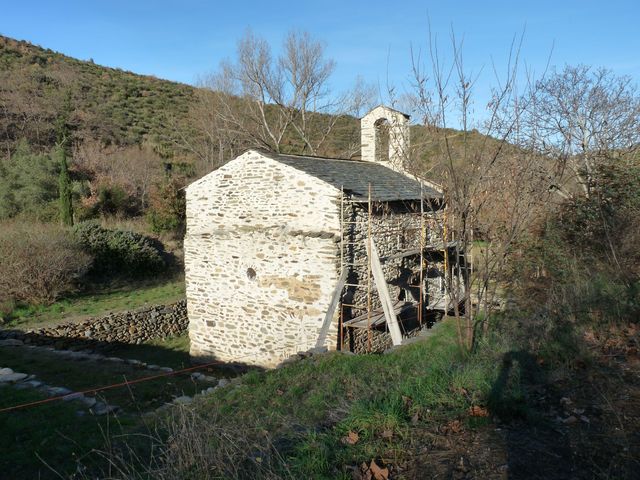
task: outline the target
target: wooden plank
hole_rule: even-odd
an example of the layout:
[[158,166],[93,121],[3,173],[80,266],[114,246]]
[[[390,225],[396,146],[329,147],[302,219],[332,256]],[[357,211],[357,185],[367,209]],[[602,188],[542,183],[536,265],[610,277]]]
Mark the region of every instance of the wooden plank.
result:
[[419,249],[414,249],[405,251],[390,255],[386,257],[381,257],[380,260],[381,263],[384,263],[390,260],[396,259],[400,259],[405,257],[415,255],[419,255],[420,253],[420,249],[418,248]]
[[369,322],[371,327],[376,326],[385,321],[384,311],[380,308],[381,309],[376,309],[371,312],[371,316],[365,313],[351,319],[343,323],[343,325],[348,327],[363,328],[367,328]]
[[367,248],[371,261],[371,268],[373,275],[375,284],[379,294],[391,336],[394,345],[400,345],[402,342],[402,334],[399,327],[396,315],[394,311],[394,305],[391,300],[377,250],[373,239],[369,239],[367,243]]
[[343,269],[335,288],[330,304],[325,316],[316,344],[316,348],[320,348],[324,346],[330,325],[334,315],[334,313],[339,302],[347,277],[347,269]]
[[[367,323],[369,319],[367,314],[365,313],[351,319],[343,323],[344,326],[356,328],[367,328]],[[385,321],[384,310],[381,308],[373,310],[370,320],[370,326],[376,326]],[[415,308],[416,304],[412,302],[397,301],[394,305],[394,311],[396,315],[400,315],[410,308]]]

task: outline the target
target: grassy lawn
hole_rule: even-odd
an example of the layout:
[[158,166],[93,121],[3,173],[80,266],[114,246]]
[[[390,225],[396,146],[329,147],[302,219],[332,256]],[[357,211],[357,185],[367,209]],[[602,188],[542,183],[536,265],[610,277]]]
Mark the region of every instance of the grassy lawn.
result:
[[94,293],[77,295],[62,299],[49,306],[18,306],[9,314],[4,328],[26,329],[66,321],[81,320],[89,317],[105,315],[106,313],[138,308],[147,305],[164,304],[176,301],[184,297],[184,280],[181,276],[163,281],[146,282],[124,285],[102,289]]

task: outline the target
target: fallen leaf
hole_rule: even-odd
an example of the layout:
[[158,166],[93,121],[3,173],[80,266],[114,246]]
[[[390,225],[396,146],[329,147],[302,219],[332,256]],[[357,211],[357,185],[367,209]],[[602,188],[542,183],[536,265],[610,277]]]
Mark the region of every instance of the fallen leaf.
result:
[[370,469],[366,464],[367,463],[362,463],[361,468],[360,467],[362,474],[362,480],[372,480],[372,473]]
[[483,407],[479,406],[473,406],[469,408],[469,415],[473,417],[488,417],[489,413],[487,409]]
[[380,437],[381,437],[385,439],[391,439],[393,436],[393,432],[390,430],[385,430],[380,433]]
[[445,426],[441,427],[442,432],[446,434],[453,433],[458,433],[462,431],[462,425],[460,421],[458,420],[455,420],[448,422]]
[[403,403],[406,409],[410,408],[412,406],[413,402],[411,398],[407,396],[402,396]]
[[419,413],[416,412],[411,418],[411,422],[414,426],[415,425],[419,422],[420,418],[420,417]]
[[346,445],[355,445],[359,440],[359,436],[357,432],[349,431],[347,435],[341,439],[341,442]]
[[382,468],[377,465],[375,461],[376,460],[372,460],[370,465],[369,468],[375,480],[388,480],[389,476],[389,472],[388,468]]
[[284,391],[280,389],[277,389],[276,392],[277,395],[282,396],[284,393]]

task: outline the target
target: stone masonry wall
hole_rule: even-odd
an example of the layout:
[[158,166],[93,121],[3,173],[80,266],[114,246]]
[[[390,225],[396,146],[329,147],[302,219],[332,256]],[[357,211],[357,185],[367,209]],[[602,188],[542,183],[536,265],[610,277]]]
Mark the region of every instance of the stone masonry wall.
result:
[[0,338],[16,338],[28,343],[40,345],[53,345],[57,348],[68,348],[76,344],[85,348],[89,348],[91,342],[100,343],[115,343],[138,344],[157,338],[179,335],[187,331],[188,323],[185,299],[173,304],[152,306],[124,312],[114,313],[102,317],[89,319],[79,323],[65,323],[50,327],[36,329],[25,332],[12,331],[0,331]]
[[[291,355],[314,347],[339,276],[337,264],[339,231],[339,193],[337,189],[311,176],[251,150],[187,188],[187,233],[185,239],[185,269],[192,355],[197,358],[273,367]],[[337,313],[324,346],[333,349],[337,346]]]
[[[367,329],[351,329],[350,334],[352,338],[347,339],[351,347],[351,352],[358,354],[362,354],[371,352],[376,353],[380,353],[393,347],[393,342],[390,333],[384,329],[371,329],[371,347],[369,350],[369,338]],[[426,324],[422,326],[416,325],[404,334],[404,338],[410,338],[419,335],[422,330],[428,327]]]
[[[371,217],[371,234],[381,258],[403,251],[420,248],[420,217],[414,213],[419,210],[419,206],[399,203],[374,206]],[[358,265],[353,267],[348,280],[352,284],[359,284],[359,287],[348,287],[343,296],[343,303],[367,307],[367,256],[366,247],[368,235],[368,218],[367,205],[345,203],[345,217],[356,224],[348,225],[348,230],[345,235],[353,245],[348,246],[345,257],[346,261]],[[419,285],[419,255],[391,260],[381,263],[391,298],[393,302],[401,299],[418,302],[420,297],[420,288],[409,285]],[[425,306],[439,294],[443,267],[442,262],[434,262],[426,259],[428,266],[423,275],[423,301]],[[369,339],[366,329],[355,329],[351,328],[346,338],[355,352],[361,353],[367,350]],[[373,331],[371,335],[372,351],[383,351],[392,345],[390,335],[385,329]],[[432,224],[427,230],[426,244],[438,244],[440,231],[434,226],[438,215],[431,215],[427,221]],[[372,309],[381,308],[380,299],[372,277],[371,282],[371,293]],[[357,310],[346,306],[343,311],[343,318],[348,319],[363,314],[367,310]],[[406,336],[411,336],[411,332],[405,332]]]
[[[404,205],[383,204],[383,209],[373,210],[371,218],[371,236],[375,243],[380,257],[386,257],[407,250],[420,248],[420,230],[421,224],[419,216],[414,213],[408,214]],[[362,286],[356,289],[352,288],[353,298],[349,294],[345,302],[349,304],[366,305],[367,263],[368,216],[366,204],[353,204],[345,203],[345,217],[352,223],[346,227],[345,237],[352,244],[345,248],[345,261],[357,265],[353,267],[348,283],[357,283]],[[407,286],[407,284],[416,285],[420,283],[417,274],[419,270],[419,255],[386,261],[382,265],[392,301],[400,300],[401,294],[408,300],[419,300],[419,289]],[[425,292],[433,290],[437,282],[436,277],[441,274],[441,263],[432,263],[428,263],[429,272],[425,272]],[[438,228],[427,228],[427,236],[425,243],[438,244]],[[372,280],[372,300],[373,308],[380,308],[380,302]],[[435,217],[432,215],[428,222],[433,223]],[[357,315],[364,312],[353,312]]]
[[389,108],[382,106],[378,106],[371,111],[361,119],[361,160],[376,162],[380,155],[376,150],[380,147],[380,142],[378,138],[379,132],[376,124],[381,121],[387,121],[389,129],[388,132],[389,137],[388,142],[388,162],[380,162],[391,168],[401,171],[404,163],[404,159],[408,158],[409,152],[409,134],[408,119],[401,113]]

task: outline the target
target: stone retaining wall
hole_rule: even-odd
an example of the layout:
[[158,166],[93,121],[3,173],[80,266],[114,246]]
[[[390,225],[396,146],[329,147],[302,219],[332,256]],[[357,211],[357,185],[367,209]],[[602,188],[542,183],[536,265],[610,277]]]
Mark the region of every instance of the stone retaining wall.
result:
[[15,338],[27,343],[39,345],[53,345],[57,348],[68,348],[76,342],[88,347],[90,342],[103,343],[141,344],[152,339],[180,335],[188,330],[188,321],[186,309],[186,300],[181,300],[173,304],[152,306],[124,312],[113,313],[103,317],[94,318],[78,323],[65,323],[50,327],[36,329],[25,332],[15,331],[0,331],[0,338]]

